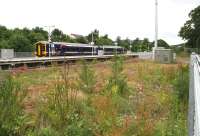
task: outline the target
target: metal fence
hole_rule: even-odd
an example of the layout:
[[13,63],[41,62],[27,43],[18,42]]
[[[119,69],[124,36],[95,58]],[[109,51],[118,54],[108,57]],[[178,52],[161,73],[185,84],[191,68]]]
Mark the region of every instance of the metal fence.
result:
[[141,59],[152,59],[153,57],[153,53],[151,52],[137,52],[132,54],[139,55],[137,56]]
[[199,55],[193,53],[191,56],[190,65],[190,81],[189,98],[189,105],[188,118],[188,122],[189,136],[200,136],[200,59]]
[[14,55],[15,58],[21,58],[32,57],[36,56],[34,54],[34,52],[15,52]]

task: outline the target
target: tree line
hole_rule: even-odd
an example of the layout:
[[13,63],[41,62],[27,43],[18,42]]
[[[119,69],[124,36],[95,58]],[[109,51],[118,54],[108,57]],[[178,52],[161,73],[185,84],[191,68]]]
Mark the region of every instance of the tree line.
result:
[[[127,38],[123,39],[119,36],[115,39],[117,40],[112,40],[107,34],[103,35],[100,35],[99,30],[96,29],[90,33],[86,36],[76,36],[73,38],[69,35],[65,34],[60,30],[56,28],[52,31],[51,36],[51,40],[55,42],[55,41],[60,42],[81,43],[86,44],[90,43],[93,41],[95,45],[100,45],[98,46],[105,45],[117,45],[133,51],[135,52],[142,51],[151,51],[153,46],[154,46],[154,42],[150,42],[148,38],[141,39],[137,38],[133,40]],[[34,51],[35,47],[34,46],[35,43],[39,41],[47,41],[48,37],[48,32],[44,30],[44,29],[40,27],[36,27],[31,29],[26,28],[18,29],[20,28],[10,29],[0,25],[0,49],[8,49],[12,48],[13,49],[17,52],[29,52]],[[161,39],[157,42],[159,46],[168,48],[170,47],[167,42]]]

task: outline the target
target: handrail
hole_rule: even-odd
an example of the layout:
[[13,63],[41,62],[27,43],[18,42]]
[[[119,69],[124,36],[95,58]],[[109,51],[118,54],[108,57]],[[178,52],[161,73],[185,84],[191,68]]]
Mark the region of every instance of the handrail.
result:
[[200,136],[200,56],[194,53],[191,55],[190,66],[190,80],[189,97],[189,103],[188,120],[188,129],[189,127],[188,135],[191,136]]

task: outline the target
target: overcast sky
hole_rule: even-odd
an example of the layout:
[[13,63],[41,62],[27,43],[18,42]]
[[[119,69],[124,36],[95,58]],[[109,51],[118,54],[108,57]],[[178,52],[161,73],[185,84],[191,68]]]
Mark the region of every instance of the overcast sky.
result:
[[[72,33],[85,35],[89,33],[96,28],[99,30],[101,35],[108,34],[112,39],[116,39],[118,35],[124,38],[131,38],[133,39],[137,37],[141,38],[148,37],[151,41],[154,40],[154,22],[155,0],[0,0],[0,25],[4,25],[10,28],[20,27],[21,28],[25,27],[32,28],[36,26],[42,27],[46,25],[54,25],[65,33],[70,34]],[[200,0],[158,0],[159,4],[159,38],[163,38],[165,40],[170,44],[177,44],[183,42],[177,35],[180,28],[188,18],[188,14],[191,10],[200,5]]]

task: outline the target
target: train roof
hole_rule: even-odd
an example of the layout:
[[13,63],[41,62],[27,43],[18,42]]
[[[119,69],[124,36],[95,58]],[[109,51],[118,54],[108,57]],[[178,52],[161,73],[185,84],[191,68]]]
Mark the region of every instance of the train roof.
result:
[[[106,45],[100,46],[94,45],[94,46],[90,44],[75,43],[71,43],[61,42],[51,42],[54,44],[58,44],[71,46],[82,47],[96,47],[111,48],[122,48],[124,47],[116,46]],[[41,44],[49,44],[49,42],[47,41],[40,41],[36,43],[34,44],[36,45],[40,43]]]

